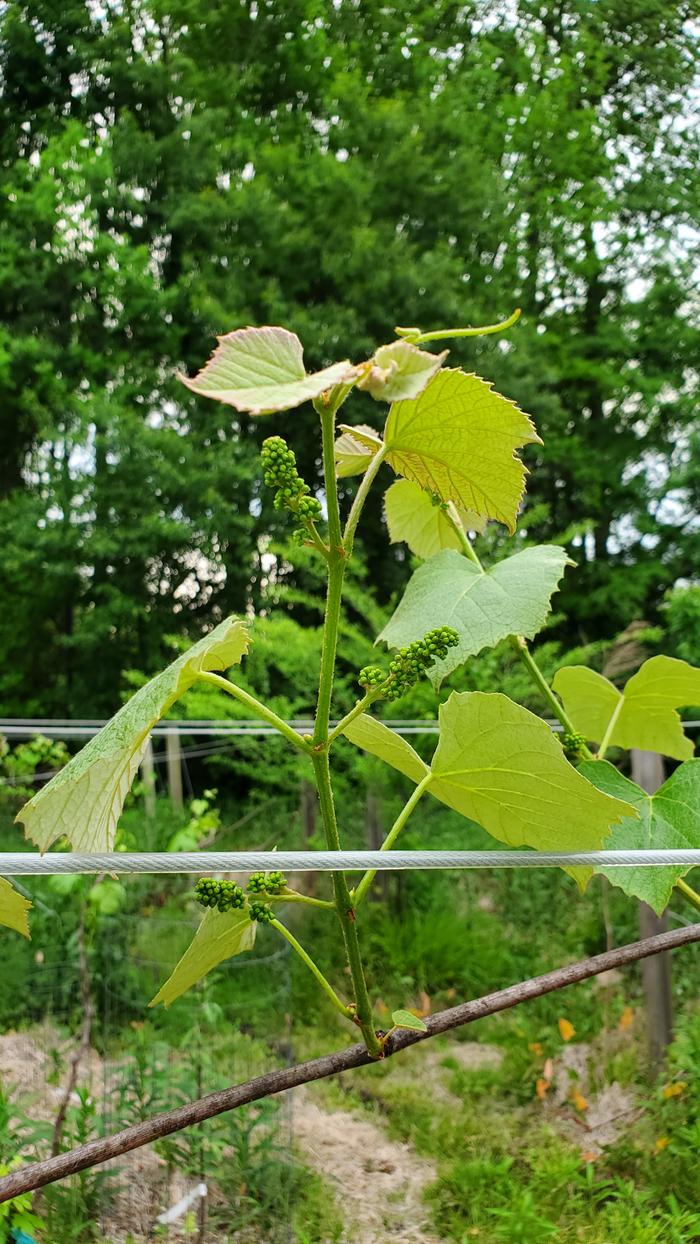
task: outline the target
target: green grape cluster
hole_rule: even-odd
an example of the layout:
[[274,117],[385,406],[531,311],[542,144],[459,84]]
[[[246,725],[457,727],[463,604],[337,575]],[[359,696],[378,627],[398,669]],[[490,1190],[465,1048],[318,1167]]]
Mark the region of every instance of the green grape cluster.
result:
[[390,700],[397,699],[416,683],[421,675],[434,664],[436,659],[444,659],[449,649],[459,643],[459,634],[452,628],[444,626],[430,631],[421,639],[397,651],[389,666],[389,680],[385,697]]
[[297,539],[304,540],[308,534],[303,524],[319,521],[322,513],[320,502],[310,495],[310,488],[298,473],[295,454],[280,436],[267,437],[263,443],[261,453],[264,484],[277,490],[273,503],[276,509],[287,508],[298,520],[301,526],[295,530],[294,535]]
[[221,912],[244,907],[246,899],[243,889],[233,881],[218,881],[202,877],[195,885],[195,897],[202,906],[210,908],[216,908]]
[[268,904],[254,900],[249,903],[249,912],[251,920],[265,924],[269,924],[274,918],[272,910]]
[[575,764],[583,759],[587,742],[586,736],[580,732],[566,731],[562,736],[561,740],[565,755],[570,762]]
[[287,884],[287,880],[284,874],[278,871],[268,873],[260,872],[251,874],[248,882],[247,889],[249,893],[278,894],[286,888]]

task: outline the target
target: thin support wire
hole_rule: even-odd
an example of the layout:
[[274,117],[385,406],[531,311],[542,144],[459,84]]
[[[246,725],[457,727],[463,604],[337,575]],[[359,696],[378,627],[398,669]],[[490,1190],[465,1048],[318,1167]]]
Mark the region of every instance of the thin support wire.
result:
[[269,869],[296,872],[451,869],[561,867],[603,867],[607,868],[690,867],[700,864],[700,849],[673,850],[617,850],[590,852],[484,851],[333,851],[303,852],[289,851],[134,853],[118,852],[85,854],[54,852],[43,855],[32,853],[0,853],[0,875],[11,876],[114,873],[200,873],[265,871]]

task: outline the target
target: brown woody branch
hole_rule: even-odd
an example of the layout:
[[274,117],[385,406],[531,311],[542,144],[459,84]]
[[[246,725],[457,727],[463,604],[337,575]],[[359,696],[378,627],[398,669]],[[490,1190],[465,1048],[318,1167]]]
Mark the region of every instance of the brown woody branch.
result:
[[[216,1092],[127,1128],[112,1136],[95,1140],[67,1152],[22,1168],[0,1179],[0,1203],[116,1157],[225,1112],[298,1086],[374,1062],[363,1045],[357,1045],[287,1068],[272,1071],[239,1085]],[[477,999],[437,1013],[426,1020],[427,1032],[400,1030],[390,1038],[385,1051],[386,1056],[445,1032],[612,969],[676,948],[700,941],[700,922],[680,929],[654,936],[555,970]]]

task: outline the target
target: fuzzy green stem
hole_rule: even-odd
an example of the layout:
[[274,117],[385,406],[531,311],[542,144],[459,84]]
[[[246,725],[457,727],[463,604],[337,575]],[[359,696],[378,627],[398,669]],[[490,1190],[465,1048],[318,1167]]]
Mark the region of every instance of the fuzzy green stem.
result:
[[451,338],[468,338],[492,334],[507,330],[517,322],[521,314],[521,309],[517,308],[506,320],[493,325],[478,327],[471,327],[430,331],[423,334],[419,329],[395,327],[395,333],[410,344],[414,345]]
[[216,687],[225,691],[247,708],[256,716],[273,726],[297,748],[306,754],[310,754],[310,745],[290,726],[272,710],[240,687],[221,676],[212,672],[201,672],[198,677]]
[[[336,851],[341,847],[332,789],[328,751],[329,721],[346,556],[342,541],[334,456],[334,408],[322,406],[319,410],[321,420],[330,548],[328,563],[328,580],[316,717],[313,737],[312,758],[321,814],[328,848]],[[340,924],[353,983],[356,1008],[355,1022],[360,1026],[370,1056],[381,1058],[382,1049],[374,1028],[371,1006],[363,969],[350,893],[343,873],[333,873],[332,878],[336,911]]]
[[290,931],[275,918],[269,921],[271,927],[277,931],[285,938],[312,973],[323,990],[329,998],[333,1005],[345,1018],[354,1019],[354,1010],[342,1002],[324,975],[312,959]]
[[385,446],[381,448],[374,456],[363,477],[356,494],[347,521],[343,538],[347,557],[351,556],[354,543],[355,532],[366,500],[373,482],[388,452]]
[[[332,873],[336,910],[341,927],[354,988],[356,1007],[356,1020],[362,1032],[369,1053],[376,1058],[381,1057],[382,1049],[374,1028],[371,1005],[364,975],[352,901],[344,873]],[[325,749],[313,757],[313,761],[320,806],[328,847],[332,850],[341,849],[331,784],[328,753]]]
[[[390,850],[422,796],[428,788],[433,775],[429,772],[416,787],[396,819],[392,827],[380,848],[381,852]],[[351,896],[356,909],[362,901],[376,876],[376,870],[368,870],[364,875]]]
[[697,910],[700,911],[700,895],[681,878],[676,883],[674,888]]

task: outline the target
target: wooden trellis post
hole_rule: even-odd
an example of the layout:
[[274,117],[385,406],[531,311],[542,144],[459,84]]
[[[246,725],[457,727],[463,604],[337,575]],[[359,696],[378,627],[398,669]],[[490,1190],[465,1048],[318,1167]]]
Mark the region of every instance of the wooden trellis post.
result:
[[147,818],[152,819],[156,816],[156,798],[155,775],[154,757],[152,740],[149,735],[141,765],[141,776],[144,788],[144,799],[145,811]]
[[[662,954],[653,959],[644,961],[642,967],[647,1016],[649,1058],[652,1069],[658,1068],[672,1039],[673,1013],[671,982],[671,963],[669,954]],[[656,753],[632,749],[631,754],[632,779],[649,794],[653,794],[664,782],[664,769],[662,757]],[[651,907],[641,901],[639,913],[639,925],[642,938],[666,931],[668,927],[668,919],[666,915],[658,917]]]
[[182,810],[184,805],[183,792],[180,738],[178,732],[166,733],[166,754],[169,796],[173,805],[178,811]]

